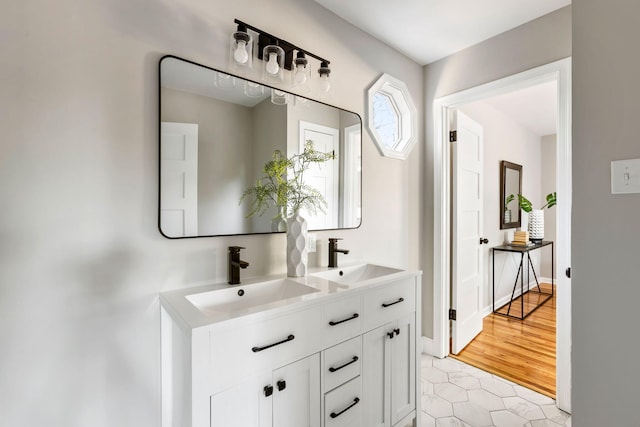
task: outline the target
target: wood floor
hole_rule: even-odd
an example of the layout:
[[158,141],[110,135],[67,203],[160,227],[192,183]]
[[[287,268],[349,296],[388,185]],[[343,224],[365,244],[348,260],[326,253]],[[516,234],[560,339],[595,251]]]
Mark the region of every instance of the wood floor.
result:
[[[524,320],[513,319],[494,314],[484,317],[483,330],[459,355],[452,357],[554,398],[556,393],[556,297],[553,297]],[[535,299],[540,298],[539,294],[527,293],[525,300],[525,314],[529,305],[535,303]],[[520,315],[521,302],[514,302],[511,309],[511,314]],[[543,292],[550,292],[551,285],[541,284]]]

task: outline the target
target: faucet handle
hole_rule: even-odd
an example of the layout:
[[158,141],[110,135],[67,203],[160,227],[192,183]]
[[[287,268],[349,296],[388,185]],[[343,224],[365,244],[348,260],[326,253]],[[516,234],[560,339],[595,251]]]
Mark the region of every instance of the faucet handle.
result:
[[243,249],[247,249],[245,247],[237,246],[229,246],[228,248],[230,252],[238,252]]

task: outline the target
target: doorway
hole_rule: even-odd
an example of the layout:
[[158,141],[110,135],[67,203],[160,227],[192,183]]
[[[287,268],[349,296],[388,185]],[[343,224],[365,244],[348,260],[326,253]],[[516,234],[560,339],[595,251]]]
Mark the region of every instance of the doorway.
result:
[[[557,246],[556,271],[563,272],[570,267],[571,170],[571,108],[570,57],[559,61],[438,99],[434,103],[434,117],[435,133],[434,138],[434,266],[434,327],[433,354],[438,357],[444,357],[448,354],[450,334],[448,312],[450,298],[451,228],[451,156],[449,150],[448,125],[451,121],[451,114],[458,106],[493,96],[552,81],[557,81],[558,103],[558,124],[556,158],[557,162],[557,177],[556,184],[558,199],[562,202],[557,205]],[[570,366],[571,333],[570,315],[571,307],[571,280],[563,274],[557,274],[557,297],[556,370],[556,399],[558,407],[567,412],[571,411]]]

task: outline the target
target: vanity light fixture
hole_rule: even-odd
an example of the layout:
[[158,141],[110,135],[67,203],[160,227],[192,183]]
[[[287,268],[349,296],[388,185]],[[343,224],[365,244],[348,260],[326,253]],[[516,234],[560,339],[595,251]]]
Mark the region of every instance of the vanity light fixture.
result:
[[265,62],[263,70],[264,70],[263,77],[267,80],[271,80],[282,81],[284,76],[284,64],[285,52],[278,44],[277,39],[273,44],[269,44],[263,48],[263,55],[262,57]]
[[320,97],[325,99],[330,97],[332,93],[332,88],[330,76],[331,70],[327,61],[323,61],[318,71],[319,77],[319,93]]
[[[317,85],[321,97],[330,93],[331,87],[329,76],[330,71],[329,66],[330,61],[297,46],[289,42],[239,20],[235,18],[234,22],[238,25],[238,30],[232,34],[231,50],[232,64],[239,64],[245,57],[242,48],[247,47],[247,53],[251,56],[252,40],[249,31],[253,33],[257,43],[256,50],[257,59],[264,61],[262,76],[264,80],[279,83],[284,80],[284,70],[291,70],[291,87],[298,92],[309,92],[312,86],[309,59],[310,56],[320,62],[318,73],[320,83]],[[251,57],[247,62],[250,68]]]
[[251,36],[247,31],[246,25],[238,22],[237,30],[232,33],[230,48],[230,62],[234,68],[246,68],[251,69],[253,64],[253,40]]
[[298,51],[294,60],[294,67],[292,68],[291,83],[292,87],[308,88],[309,76],[309,70],[308,61],[303,51]]

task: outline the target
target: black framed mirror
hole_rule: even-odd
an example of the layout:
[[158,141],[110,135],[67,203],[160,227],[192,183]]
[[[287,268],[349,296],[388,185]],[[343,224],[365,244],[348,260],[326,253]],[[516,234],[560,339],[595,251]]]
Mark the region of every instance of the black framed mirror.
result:
[[240,201],[244,191],[262,175],[265,164],[273,159],[274,150],[278,150],[288,157],[302,150],[305,141],[311,140],[318,151],[333,152],[335,157],[305,176],[305,183],[319,190],[327,202],[326,212],[305,216],[310,230],[323,230],[357,228],[361,221],[361,146],[362,120],[358,114],[290,93],[235,75],[170,55],[162,58],[159,63],[159,222],[160,233],[169,238],[203,237],[283,232],[273,222],[278,213],[274,207],[262,215],[246,216],[250,211],[250,200]]
[[521,226],[521,211],[519,207],[518,195],[522,193],[522,166],[517,164],[502,160],[500,164],[500,229],[506,229],[517,228]]

